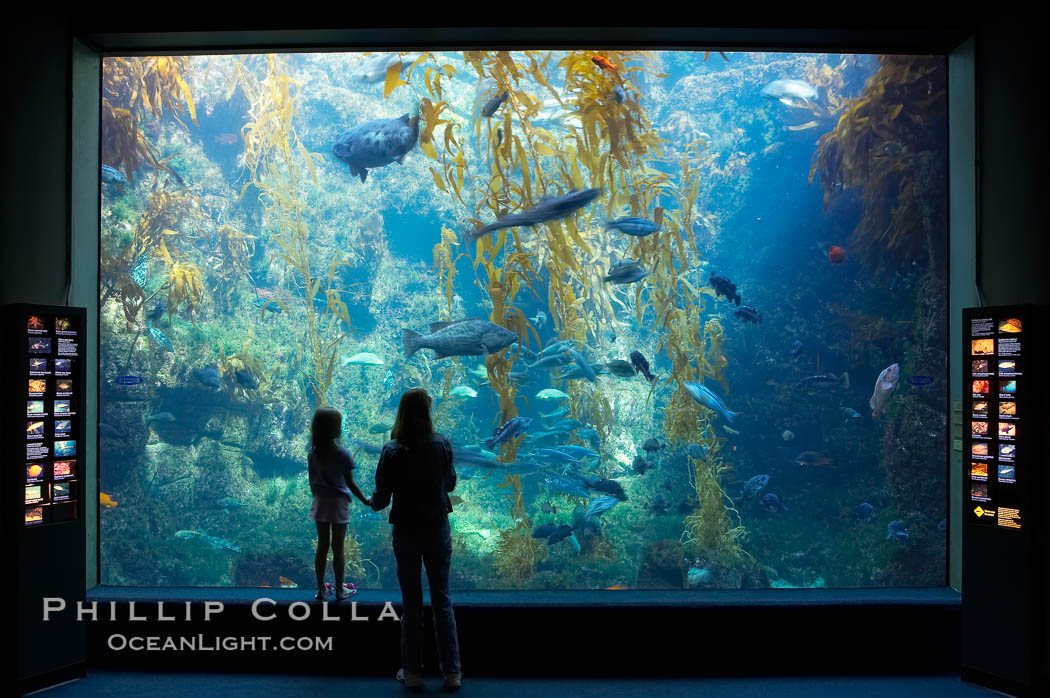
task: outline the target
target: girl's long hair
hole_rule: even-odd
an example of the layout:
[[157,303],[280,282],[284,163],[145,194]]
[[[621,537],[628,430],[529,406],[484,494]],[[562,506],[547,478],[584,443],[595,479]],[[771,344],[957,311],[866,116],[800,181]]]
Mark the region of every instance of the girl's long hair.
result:
[[342,420],[341,413],[333,407],[325,406],[317,409],[314,414],[311,426],[311,445],[317,454],[326,455],[335,451],[337,445],[336,440],[341,436],[342,426]]
[[412,388],[405,392],[401,398],[395,422],[391,432],[391,438],[410,448],[421,443],[433,434],[433,427],[430,414],[431,398],[423,388]]

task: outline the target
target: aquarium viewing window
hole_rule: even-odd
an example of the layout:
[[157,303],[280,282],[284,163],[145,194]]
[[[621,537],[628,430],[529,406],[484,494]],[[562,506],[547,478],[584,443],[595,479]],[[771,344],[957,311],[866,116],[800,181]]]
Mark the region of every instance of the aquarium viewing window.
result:
[[[367,495],[403,390],[421,385],[433,396],[435,428],[450,438],[455,454],[452,585],[455,589],[683,589],[942,586],[946,578],[947,338],[947,61],[944,56],[607,50],[464,51],[107,57],[102,60],[101,119],[99,413],[100,581],[107,585],[310,586],[314,573],[307,458],[311,412],[327,404],[343,412],[342,444],[356,459],[356,481]],[[354,504],[348,525],[347,578],[361,588],[398,587],[386,517]],[[980,398],[998,387],[999,409],[1010,405],[1015,383],[975,367],[973,434],[983,429]],[[55,440],[54,497],[75,497],[76,443]],[[26,505],[45,499],[45,487],[27,476]],[[974,452],[973,494],[987,477],[981,455]],[[1004,359],[974,341],[973,362]],[[59,419],[78,404],[64,397],[52,406]]]

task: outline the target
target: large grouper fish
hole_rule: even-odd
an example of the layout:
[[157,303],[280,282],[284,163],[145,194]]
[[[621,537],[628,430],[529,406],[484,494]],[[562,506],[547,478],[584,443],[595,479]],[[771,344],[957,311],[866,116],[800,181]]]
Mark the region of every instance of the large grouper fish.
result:
[[402,163],[405,155],[415,147],[419,132],[419,115],[410,117],[408,113],[396,118],[375,119],[356,126],[338,136],[332,148],[335,157],[348,164],[352,175],[359,176],[363,183],[366,179],[369,168],[376,168],[395,162]]
[[562,195],[545,199],[535,206],[521,213],[507,215],[490,224],[479,229],[470,234],[471,239],[475,240],[486,234],[502,229],[523,226],[530,226],[567,217],[574,212],[590,203],[602,193],[602,188],[591,188],[582,191],[574,190]]
[[403,343],[406,359],[422,348],[432,349],[437,359],[453,356],[468,356],[485,355],[497,352],[507,347],[518,339],[516,334],[501,326],[488,321],[474,318],[447,322],[435,322],[429,324],[429,335],[423,335],[407,328],[403,330]]

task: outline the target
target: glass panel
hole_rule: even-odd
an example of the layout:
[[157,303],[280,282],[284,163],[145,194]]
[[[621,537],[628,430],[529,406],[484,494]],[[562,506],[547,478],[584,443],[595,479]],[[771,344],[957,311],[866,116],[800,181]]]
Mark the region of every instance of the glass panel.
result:
[[[748,53],[581,51],[358,53],[106,58],[103,65],[100,311],[102,582],[118,585],[312,586],[315,529],[308,516],[315,499],[341,517],[345,506],[306,470],[313,411],[328,404],[342,412],[342,444],[355,458],[354,480],[367,497],[403,391],[423,386],[433,398],[433,426],[452,443],[458,482],[452,494],[453,587],[518,589],[839,587],[941,585],[945,579],[946,345],[946,62],[943,57]],[[353,498],[348,515],[347,578],[362,588],[397,588],[388,523]]]

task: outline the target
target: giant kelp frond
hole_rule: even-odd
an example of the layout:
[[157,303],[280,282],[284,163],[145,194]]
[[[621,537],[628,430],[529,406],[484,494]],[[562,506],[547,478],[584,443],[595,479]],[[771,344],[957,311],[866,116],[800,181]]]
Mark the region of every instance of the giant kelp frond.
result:
[[251,177],[242,190],[242,197],[251,185],[258,189],[271,239],[280,249],[271,256],[286,265],[285,284],[298,290],[302,303],[295,305],[296,323],[303,327],[303,345],[309,361],[304,377],[315,405],[325,404],[327,390],[331,384],[340,345],[347,333],[338,331],[337,318],[349,325],[349,314],[338,293],[332,290],[332,279],[338,264],[334,261],[328,275],[327,310],[323,327],[314,310],[314,303],[325,279],[312,273],[310,261],[314,256],[310,240],[307,205],[303,197],[303,188],[310,182],[317,184],[315,162],[320,156],[307,150],[296,132],[294,124],[297,115],[298,83],[286,75],[281,58],[273,54],[266,56],[265,75],[258,79],[247,62],[235,61],[236,82],[244,92],[250,104],[248,122],[240,129],[245,145],[243,161]]
[[[820,138],[810,173],[810,183],[818,174],[824,194],[825,211],[833,199],[846,188],[860,188],[864,211],[852,237],[853,252],[874,271],[892,271],[921,254],[934,222],[943,211],[944,202],[928,194],[939,189],[936,163],[944,163],[946,133],[930,126],[943,121],[946,104],[946,79],[944,58],[916,56],[880,56],[880,68],[867,82],[861,96],[847,102],[835,129]],[[942,246],[929,245],[931,256]]]
[[102,153],[106,153],[110,166],[123,169],[128,180],[132,182],[134,173],[145,161],[156,170],[172,171],[158,159],[153,146],[139,127],[139,121],[147,115],[159,120],[167,113],[185,128],[182,118],[187,112],[196,124],[195,103],[186,80],[189,70],[189,57],[156,56],[152,57],[115,57],[106,59],[103,74],[100,131]]

